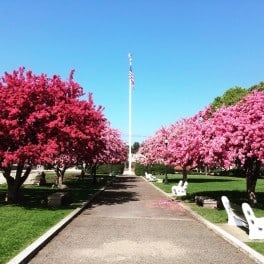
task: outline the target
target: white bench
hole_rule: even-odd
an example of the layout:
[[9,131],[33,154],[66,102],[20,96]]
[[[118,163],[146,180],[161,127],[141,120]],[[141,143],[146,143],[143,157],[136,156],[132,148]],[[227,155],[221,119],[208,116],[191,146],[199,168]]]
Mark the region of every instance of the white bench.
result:
[[225,196],[223,196],[221,197],[222,203],[228,216],[228,224],[234,226],[248,227],[247,221],[238,215],[235,211],[231,206],[229,199]]
[[146,172],[145,171],[145,176],[147,180],[152,181],[157,181],[157,178],[151,174]]
[[189,182],[185,181],[184,184],[182,184],[182,180],[180,180],[177,186],[172,186],[172,194],[178,196],[186,196],[187,191],[188,183]]
[[248,223],[249,231],[249,239],[264,239],[264,217],[258,218],[255,215],[252,209],[248,203],[243,203],[242,206],[242,210]]
[[176,190],[182,188],[182,183],[183,183],[181,179],[178,183],[178,185],[176,185],[172,186],[171,190],[172,194],[176,195]]

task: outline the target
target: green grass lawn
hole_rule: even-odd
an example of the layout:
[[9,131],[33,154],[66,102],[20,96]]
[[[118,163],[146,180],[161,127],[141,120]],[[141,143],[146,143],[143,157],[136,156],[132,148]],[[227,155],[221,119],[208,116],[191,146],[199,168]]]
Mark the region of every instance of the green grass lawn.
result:
[[[227,223],[227,215],[224,209],[210,209],[198,206],[195,203],[195,196],[208,196],[217,200],[220,201],[222,195],[226,195],[232,203],[236,204],[238,208],[241,208],[241,203],[249,201],[247,200],[246,185],[246,181],[244,178],[240,178],[221,176],[190,175],[188,178],[188,185],[187,196],[183,198],[184,202],[191,207],[193,211],[194,211],[209,221],[213,223]],[[253,210],[257,217],[264,217],[264,179],[258,179],[256,189],[256,193],[258,200],[257,206]],[[166,185],[162,183],[155,183],[155,185],[167,193],[171,193],[171,188],[173,185],[177,185],[182,176],[178,174],[173,175],[168,175],[169,183]],[[254,242],[246,243],[254,249],[264,255],[264,242]],[[162,178],[164,176],[158,175],[158,178]]]
[[38,186],[26,185],[21,189],[22,199],[21,203],[14,205],[4,205],[4,199],[7,186],[4,184],[0,185],[0,225],[1,229],[0,236],[0,263],[5,263],[34,241],[71,212],[85,201],[93,194],[106,184],[108,177],[104,177],[104,180],[99,183],[101,184],[93,185],[91,180],[88,176],[82,181],[78,181],[75,175],[66,175],[65,180],[65,184],[70,188],[66,191],[70,192],[73,202],[71,205],[59,208],[50,208],[40,202],[45,199],[50,194],[59,190],[50,188],[55,180],[55,175],[52,173],[46,175],[47,182],[47,186]]

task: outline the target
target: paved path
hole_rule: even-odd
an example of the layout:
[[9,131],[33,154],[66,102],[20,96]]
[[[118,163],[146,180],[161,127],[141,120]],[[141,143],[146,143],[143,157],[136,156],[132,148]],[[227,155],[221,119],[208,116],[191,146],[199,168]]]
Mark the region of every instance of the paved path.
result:
[[119,176],[117,180],[94,200],[90,207],[86,209],[37,254],[29,263],[38,263],[94,263],[98,264],[119,263],[149,263],[153,264],[174,263],[199,263],[208,264],[216,263],[249,264],[255,262],[196,220],[176,202],[171,200],[143,179],[139,177]]

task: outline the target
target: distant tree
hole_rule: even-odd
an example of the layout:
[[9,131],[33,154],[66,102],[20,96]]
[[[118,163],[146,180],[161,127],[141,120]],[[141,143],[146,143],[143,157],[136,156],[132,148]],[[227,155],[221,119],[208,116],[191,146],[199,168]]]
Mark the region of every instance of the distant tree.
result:
[[134,142],[134,145],[133,143],[131,151],[133,154],[137,153],[140,147],[140,143],[138,142]]
[[[140,149],[140,153],[143,154],[144,159],[140,160],[145,164],[150,164],[161,163],[167,165],[171,165],[174,167],[179,166],[182,168],[183,176],[183,180],[186,181],[187,179],[187,170],[193,167],[195,167],[201,162],[200,158],[201,138],[199,135],[200,132],[201,122],[199,118],[195,116],[195,117],[187,119],[182,119],[166,128],[164,126],[156,132],[155,136],[145,141]],[[165,143],[165,139],[167,139],[167,146]]]
[[169,155],[168,153],[169,159],[169,164],[174,165],[174,167],[179,166],[183,169],[183,181],[187,181],[187,170],[189,170],[196,167],[202,163],[200,155],[200,149],[202,146],[201,128],[202,124],[202,120],[200,120],[199,116],[195,116],[187,119],[182,119],[169,127],[168,129],[169,141],[168,147]]
[[121,133],[116,129],[111,128],[108,123],[104,128],[101,135],[100,142],[97,143],[97,146],[100,146],[100,148],[95,149],[94,153],[87,155],[85,161],[90,171],[93,178],[93,182],[95,183],[97,182],[96,173],[98,167],[103,164],[117,164],[125,161],[127,157],[127,150],[126,145],[121,139]]
[[223,106],[223,100],[221,96],[217,96],[214,100],[212,104],[212,108],[215,109],[219,108]]
[[224,96],[219,96],[215,98],[212,104],[212,109],[214,110],[223,106],[228,106],[236,104],[238,102],[249,93],[249,90],[241,87],[236,86],[236,87],[228,89],[223,95]]
[[251,86],[249,89],[251,91],[256,90],[260,91],[264,91],[264,82],[263,81],[259,83],[259,84]]
[[158,164],[164,164],[167,153],[165,148],[165,144],[164,142],[167,137],[167,128],[163,127],[156,131],[155,135],[151,137],[149,137],[144,141],[139,150],[139,154],[142,154],[139,158],[139,162],[145,165]]

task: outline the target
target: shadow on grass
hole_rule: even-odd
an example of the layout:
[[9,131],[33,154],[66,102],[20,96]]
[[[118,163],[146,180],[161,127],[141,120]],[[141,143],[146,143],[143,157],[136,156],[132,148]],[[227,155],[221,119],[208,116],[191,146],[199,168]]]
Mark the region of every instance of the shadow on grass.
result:
[[[231,178],[230,179],[224,178],[223,179],[217,178],[210,178],[210,176],[207,177],[209,178],[200,178],[196,177],[198,178],[191,177],[193,178],[187,177],[188,184],[189,183],[199,183],[216,182],[234,182],[235,180]],[[182,177],[176,178],[169,178],[168,176],[168,183],[177,183],[177,185],[179,181],[182,180]]]
[[207,177],[209,178],[188,178],[188,182],[191,183],[199,183],[214,182],[233,182],[237,180],[235,180],[230,178],[230,179],[225,178],[225,179],[214,178],[210,178],[210,176]]
[[[38,209],[53,210],[75,208],[79,207],[83,202],[87,201],[90,197],[104,186],[106,185],[109,178],[108,176],[102,178],[100,182],[94,185],[91,178],[86,176],[83,180],[79,180],[74,177],[68,177],[64,182],[69,188],[62,190],[56,188],[52,188],[53,183],[49,182],[45,186],[27,185],[21,187],[20,192],[20,199],[19,203],[15,204],[28,210]],[[51,207],[47,206],[47,197],[56,192],[68,192],[70,197],[70,204],[57,207]],[[6,195],[7,185],[2,185],[0,189],[0,206],[5,206],[6,204],[4,201]]]
[[[192,202],[195,202],[195,196],[207,196],[216,200],[221,204],[221,196],[227,196],[231,203],[241,206],[243,202],[247,202],[248,204],[248,199],[247,192],[245,191],[232,190],[226,191],[228,190],[224,190],[222,191],[204,191],[192,193],[187,194],[187,196],[182,198],[182,200],[188,200]],[[259,192],[261,193],[257,193],[257,196],[258,202],[255,207],[256,208],[264,210],[264,192]]]
[[193,201],[195,200],[195,196],[207,196],[216,200],[221,200],[221,196],[225,195],[226,196],[228,197],[231,202],[236,203],[242,203],[247,201],[247,195],[245,191],[235,191],[233,190],[229,191],[225,190],[221,191],[208,191],[209,190],[205,191],[197,192],[190,194],[189,193],[186,197],[186,199]]

